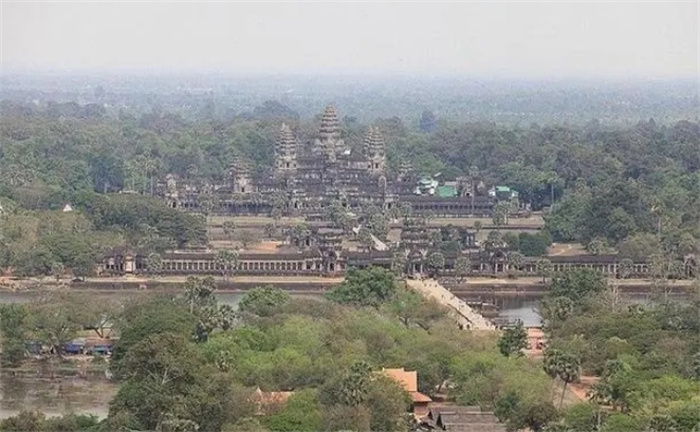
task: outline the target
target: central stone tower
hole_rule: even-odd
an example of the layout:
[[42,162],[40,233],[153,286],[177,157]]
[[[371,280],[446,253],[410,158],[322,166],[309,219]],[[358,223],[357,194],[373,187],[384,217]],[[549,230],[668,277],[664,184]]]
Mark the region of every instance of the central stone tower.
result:
[[315,142],[315,147],[320,150],[325,156],[327,161],[331,162],[335,162],[338,154],[344,150],[345,144],[341,137],[340,123],[335,109],[333,105],[328,105],[325,110],[321,118],[319,133],[319,137]]

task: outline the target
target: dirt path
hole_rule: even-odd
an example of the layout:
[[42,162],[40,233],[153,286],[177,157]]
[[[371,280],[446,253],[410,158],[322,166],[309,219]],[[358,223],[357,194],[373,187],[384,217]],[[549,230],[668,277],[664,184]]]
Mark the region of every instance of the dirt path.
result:
[[551,256],[555,256],[564,255],[571,251],[573,245],[569,244],[565,244],[563,245],[553,245],[552,248],[554,252],[549,254]]

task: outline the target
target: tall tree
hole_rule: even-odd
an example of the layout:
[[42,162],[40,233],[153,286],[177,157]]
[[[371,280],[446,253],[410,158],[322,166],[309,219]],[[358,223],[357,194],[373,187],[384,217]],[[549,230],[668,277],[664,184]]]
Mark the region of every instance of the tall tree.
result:
[[211,306],[216,304],[216,300],[214,293],[216,290],[216,282],[210,275],[202,278],[191,276],[186,279],[184,289],[184,297],[188,305],[190,313],[192,313],[197,309],[204,307]]
[[445,256],[440,252],[434,251],[436,252],[432,252],[428,255],[427,262],[428,266],[433,269],[437,275],[445,266]]
[[520,252],[514,251],[515,252],[510,252],[508,255],[508,263],[511,268],[518,271],[522,269],[521,268],[524,262],[524,256]]
[[406,270],[407,263],[407,259],[406,254],[400,251],[392,253],[392,257],[391,268],[393,273],[398,277],[403,276]]
[[396,289],[393,273],[382,268],[372,266],[366,269],[350,269],[347,273],[345,280],[327,293],[327,297],[331,300],[339,303],[363,306],[371,306],[376,307],[390,300],[395,295]]
[[238,263],[238,254],[236,251],[228,250],[219,250],[216,255],[215,263],[217,267],[220,271],[226,281],[235,271],[237,267]]
[[467,256],[459,256],[455,261],[454,266],[455,270],[455,274],[459,279],[461,283],[463,280],[465,275],[471,273],[472,267],[471,259]]
[[505,329],[498,340],[498,346],[500,353],[506,357],[513,355],[521,356],[523,355],[522,350],[528,347],[528,336],[527,331],[523,325],[522,321],[519,320],[516,325]]
[[624,258],[619,262],[618,267],[618,273],[619,277],[625,279],[629,277],[633,273],[634,269],[634,262],[628,258]]
[[542,277],[542,282],[546,284],[546,278],[550,276],[552,272],[553,268],[551,261],[544,259],[538,259],[535,264],[538,275]]
[[235,220],[230,219],[223,222],[222,227],[224,234],[229,241],[232,241],[233,235],[236,229],[236,225]]
[[159,275],[162,271],[163,267],[162,258],[160,254],[154,252],[148,255],[146,262],[146,270],[150,273],[154,275]]
[[546,373],[552,377],[561,379],[564,385],[561,397],[559,403],[559,410],[562,406],[566,392],[567,385],[580,377],[580,359],[574,354],[554,349],[550,349],[544,352],[544,361],[543,366]]

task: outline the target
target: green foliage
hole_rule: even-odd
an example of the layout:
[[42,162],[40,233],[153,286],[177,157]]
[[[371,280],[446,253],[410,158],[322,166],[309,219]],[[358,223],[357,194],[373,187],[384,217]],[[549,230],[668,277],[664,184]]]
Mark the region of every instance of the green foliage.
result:
[[238,264],[238,253],[234,251],[228,250],[219,250],[216,255],[215,262],[217,266],[220,270],[223,276],[226,278],[233,274]]
[[455,273],[461,281],[465,275],[471,272],[472,266],[470,259],[466,256],[460,256],[455,259],[454,267]]
[[546,256],[547,249],[552,243],[551,237],[547,231],[542,231],[538,233],[518,233],[518,241],[517,250],[525,256],[530,257]]
[[520,320],[514,327],[506,328],[499,339],[498,344],[499,351],[506,357],[513,355],[521,356],[523,355],[522,350],[527,348],[528,343],[527,336],[528,338],[527,331]]
[[27,331],[27,322],[28,312],[26,306],[22,304],[4,304],[0,306],[0,340],[2,344],[2,365],[17,366],[24,357],[25,351],[25,343]]
[[[542,315],[547,317],[546,324],[548,347],[545,365],[552,375],[558,375],[557,353],[568,352],[572,357],[580,358],[583,371],[587,374],[596,374],[601,378],[591,389],[589,396],[592,403],[605,406],[601,411],[612,410],[614,414],[606,416],[595,410],[595,423],[598,430],[654,430],[672,427],[676,430],[692,431],[698,422],[698,397],[700,386],[693,373],[693,357],[700,342],[699,303],[693,299],[684,303],[664,302],[644,306],[612,307],[609,302],[609,293],[600,282],[585,275],[570,272],[569,277],[561,277],[558,282],[567,282],[558,287],[556,293],[567,297],[546,297],[541,307]],[[572,430],[587,430],[583,419],[576,420],[567,418],[564,423]],[[588,425],[593,423],[592,415],[588,415]]]
[[603,292],[606,288],[605,278],[601,273],[594,270],[582,268],[583,269],[574,269],[557,276],[551,282],[548,294],[549,297],[565,297],[571,299],[575,305],[579,303],[588,296],[597,294]]
[[561,410],[566,392],[566,388],[568,384],[579,379],[581,371],[580,362],[580,358],[575,354],[561,351],[557,349],[547,349],[544,354],[544,359],[543,368],[548,375],[553,378],[559,378],[565,384],[559,404]]
[[443,253],[439,252],[431,252],[427,258],[427,264],[433,271],[437,273],[445,267],[445,257]]
[[37,412],[23,411],[18,414],[0,421],[0,431],[27,432],[93,432],[98,430],[99,421],[96,416],[86,415],[67,414],[60,417],[54,417],[46,418],[44,414]]
[[540,368],[523,357],[507,358],[494,351],[479,352],[453,360],[450,367],[454,388],[450,390],[450,395],[454,397],[457,402],[464,405],[496,406],[501,399],[514,396],[526,405],[549,402],[552,389],[552,382]]
[[366,405],[370,412],[371,417],[370,424],[370,430],[375,431],[400,432],[404,432],[408,430],[410,415],[408,412],[412,405],[412,400],[409,394],[395,381],[387,377],[380,377],[373,379],[370,383],[366,398]]
[[376,307],[388,301],[395,295],[396,287],[392,273],[380,267],[371,266],[366,269],[350,269],[347,273],[345,280],[326,294],[327,298],[333,301],[343,304],[349,304],[359,306],[369,306]]
[[1,431],[18,432],[28,432],[43,431],[46,420],[44,414],[39,412],[23,411],[16,416],[15,416],[2,420],[1,427],[2,425]]
[[115,343],[114,352],[110,367],[114,372],[116,377],[126,377],[131,372],[125,361],[126,356],[133,346],[150,337],[155,337],[166,333],[180,335],[185,338],[191,338],[194,333],[197,322],[197,317],[191,313],[186,306],[167,297],[160,297],[143,301],[138,301],[126,306],[125,310],[118,318],[116,324],[121,338]]
[[276,310],[286,304],[291,297],[283,290],[270,286],[264,287],[257,287],[246,293],[239,303],[238,306],[239,311],[251,313],[260,316],[266,316],[274,314]]
[[184,291],[184,299],[188,306],[191,314],[202,308],[216,306],[216,299],[214,293],[217,287],[216,282],[211,276],[200,277],[192,276],[188,276],[185,282]]
[[605,420],[600,432],[619,432],[640,431],[644,430],[644,426],[640,420],[630,416],[618,413],[614,413]]
[[314,432],[320,430],[321,418],[321,414],[316,394],[313,390],[305,390],[296,393],[290,397],[286,404],[279,412],[263,418],[263,423],[270,431],[277,432]]
[[447,312],[441,304],[434,299],[427,300],[420,294],[412,290],[406,288],[402,288],[397,290],[395,297],[385,305],[385,309],[391,314],[399,318],[400,322],[408,328],[414,325],[427,330],[434,324],[447,316]]
[[564,422],[568,427],[571,432],[587,432],[597,430],[602,414],[600,408],[596,405],[592,403],[577,403],[567,408],[564,417]]

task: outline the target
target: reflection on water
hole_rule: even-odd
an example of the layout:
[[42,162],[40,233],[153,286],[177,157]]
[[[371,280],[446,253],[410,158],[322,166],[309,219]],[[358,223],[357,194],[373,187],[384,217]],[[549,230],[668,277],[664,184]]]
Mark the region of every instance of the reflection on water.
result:
[[101,417],[106,417],[109,402],[117,392],[116,384],[107,379],[103,373],[83,374],[55,373],[55,366],[48,366],[44,367],[37,365],[36,369],[22,373],[0,370],[0,419],[15,415],[23,410],[38,410],[48,416],[70,413],[92,414]]

